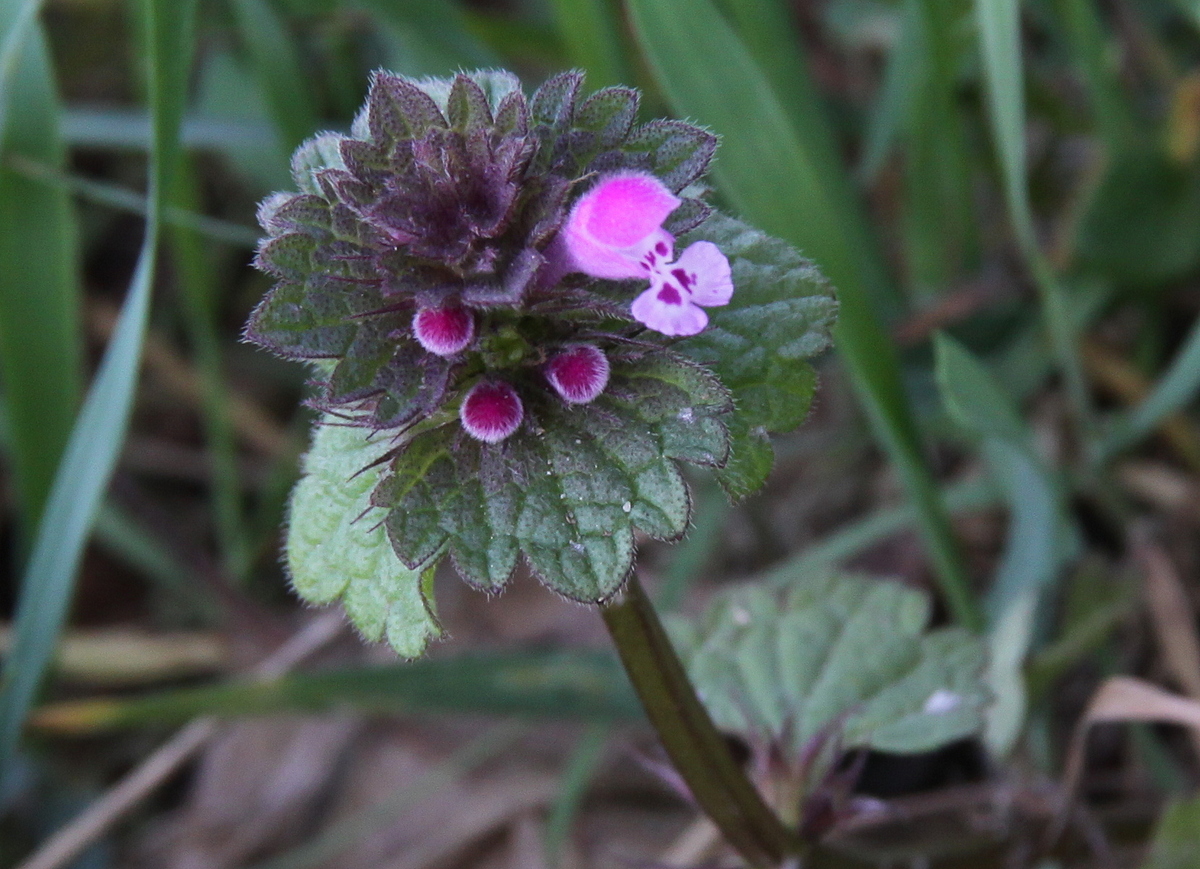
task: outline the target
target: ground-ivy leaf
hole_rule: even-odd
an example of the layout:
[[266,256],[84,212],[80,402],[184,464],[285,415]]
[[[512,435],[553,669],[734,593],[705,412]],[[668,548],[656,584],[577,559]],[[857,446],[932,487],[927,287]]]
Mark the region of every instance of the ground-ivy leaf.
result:
[[723,593],[695,624],[676,620],[670,627],[689,673],[719,727],[742,736],[756,751],[777,752],[791,764],[800,764],[818,739],[833,739],[845,749],[860,747],[902,753],[927,751],[981,730],[988,693],[983,681],[985,650],[982,641],[956,628],[926,632],[930,604],[925,594],[893,581],[860,576],[829,574],[811,577],[784,593],[762,586],[746,586]]
[[340,598],[349,618],[368,640],[385,639],[402,657],[420,656],[429,640],[441,634],[432,610],[429,585],[432,567],[414,571],[398,561],[382,523],[385,513],[371,509],[370,497],[384,471],[374,463],[393,446],[386,438],[371,438],[367,430],[342,424],[336,418],[326,417],[316,430],[311,449],[304,459],[303,475],[293,492],[287,542],[287,561],[294,588],[301,597],[313,604],[329,604]]

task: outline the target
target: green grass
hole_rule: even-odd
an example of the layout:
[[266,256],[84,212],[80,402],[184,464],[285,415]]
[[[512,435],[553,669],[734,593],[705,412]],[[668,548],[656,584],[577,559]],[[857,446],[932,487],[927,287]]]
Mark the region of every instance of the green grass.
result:
[[[47,678],[90,541],[149,581],[153,625],[225,626],[229,612],[291,612],[273,561],[308,417],[291,411],[306,376],[237,344],[239,324],[266,283],[239,270],[257,239],[252,203],[286,178],[285,153],[319,129],[346,129],[374,66],[428,76],[476,66],[513,66],[530,84],[568,64],[586,69],[589,88],[624,82],[644,89],[644,117],[668,112],[710,126],[723,140],[711,176],[713,202],[799,247],[837,286],[841,307],[836,344],[821,373],[827,391],[844,371],[862,420],[828,451],[790,440],[760,509],[729,504],[698,487],[693,529],[662,571],[659,605],[687,612],[697,576],[786,583],[848,563],[936,584],[949,618],[985,633],[992,652],[991,764],[1052,758],[1068,725],[1053,690],[1089,656],[1154,675],[1153,654],[1122,648],[1121,625],[1139,616],[1136,579],[1125,570],[1129,528],[1146,521],[1183,552],[1191,543],[1162,493],[1197,485],[1188,461],[1151,437],[1173,416],[1194,430],[1200,381],[1200,329],[1190,297],[1200,276],[1200,121],[1180,107],[1200,88],[1200,5],[1190,0],[1160,0],[1123,9],[1076,0],[1027,5],[1014,0],[787,3],[782,0],[559,0],[484,10],[444,0],[223,0],[194,22],[195,0],[140,0],[127,41],[106,53],[73,46],[74,3],[43,17],[39,0],[0,0],[0,435],[14,572],[14,641],[0,675],[0,782],[24,747],[40,773],[49,736],[23,744],[29,710],[58,686]],[[87,731],[160,726],[196,715],[324,710],[338,706],[403,714],[518,714],[534,722],[568,713],[589,727],[565,772],[545,838],[550,861],[560,857],[608,737],[640,714],[611,657],[508,650],[405,667],[301,673],[262,686],[236,681],[49,708]],[[507,744],[505,729],[453,759],[428,782],[263,866],[308,866]],[[203,467],[186,483],[128,470],[110,493],[130,429],[145,440],[176,438]],[[183,407],[154,379],[139,393],[143,339],[153,326],[202,389]],[[809,468],[828,462],[855,476],[853,511],[839,500],[836,524],[808,506]],[[1138,401],[1121,398],[1103,373],[1086,370],[1077,345],[1086,336],[1150,385]],[[84,341],[85,288],[95,296],[125,292],[118,328],[105,348]],[[285,436],[272,450],[250,445],[239,431],[235,395],[250,396]],[[145,218],[131,279],[98,278],[95,263],[121,262],[133,214]],[[1141,750],[1160,767],[1180,758],[1150,729],[1139,731]],[[840,413],[837,394],[818,393],[817,413]],[[1076,613],[1072,594],[1099,600]],[[915,557],[902,536],[914,531],[921,545]],[[1158,486],[1131,487],[1131,470]]]
[[160,217],[179,156],[178,133],[183,114],[184,88],[191,50],[192,2],[169,0],[146,0],[144,11],[148,52],[148,93],[154,132],[151,158],[149,207],[142,249],[116,329],[74,425],[39,524],[29,562],[21,584],[12,642],[0,680],[0,779],[5,778],[29,708],[49,664],[69,606],[82,553],[123,442],[132,406],[159,245]]

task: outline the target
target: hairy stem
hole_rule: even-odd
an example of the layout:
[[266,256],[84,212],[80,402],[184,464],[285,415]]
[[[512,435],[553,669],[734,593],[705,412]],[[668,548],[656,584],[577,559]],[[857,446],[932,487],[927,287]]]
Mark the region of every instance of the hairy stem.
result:
[[634,575],[621,594],[603,607],[602,613],[625,668],[666,751],[697,802],[731,844],[752,867],[773,867],[781,864],[785,858],[802,850],[800,838],[786,827],[766,803],[732,755],[725,740],[698,699],[646,593]]

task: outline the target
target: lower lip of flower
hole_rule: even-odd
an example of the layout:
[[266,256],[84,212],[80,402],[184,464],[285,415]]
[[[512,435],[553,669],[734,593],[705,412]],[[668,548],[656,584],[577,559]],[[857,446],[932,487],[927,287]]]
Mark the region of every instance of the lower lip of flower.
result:
[[460,417],[464,430],[473,438],[489,443],[497,443],[512,435],[518,428],[523,417],[523,406],[517,393],[511,385],[502,381],[484,381],[473,386],[466,395],[460,408]]

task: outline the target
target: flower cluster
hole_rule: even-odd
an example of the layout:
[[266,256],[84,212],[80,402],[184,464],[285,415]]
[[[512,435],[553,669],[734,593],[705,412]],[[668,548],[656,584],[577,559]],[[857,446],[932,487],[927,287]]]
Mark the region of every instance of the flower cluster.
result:
[[[695,243],[672,263],[673,229],[688,229],[706,216],[706,205],[678,193],[701,177],[716,144],[708,133],[674,121],[634,127],[637,93],[623,88],[606,89],[580,102],[578,73],[558,76],[527,100],[511,76],[491,73],[461,74],[450,82],[416,81],[378,72],[350,137],[322,136],[301,148],[293,165],[300,195],[278,194],[264,202],[259,218],[270,236],[259,251],[257,264],[280,281],[247,326],[247,337],[287,357],[336,360],[314,401],[318,407],[379,429],[404,428],[457,405],[463,432],[489,444],[509,438],[528,420],[529,393],[550,390],[569,405],[591,402],[607,387],[613,354],[632,358],[662,345],[647,330],[666,336],[696,335],[708,320],[698,305],[725,305],[733,290],[728,262],[710,243]],[[613,281],[648,280],[650,288],[634,298]]]
[[[742,495],[761,484],[771,461],[765,432],[797,424],[811,395],[812,375],[804,360],[825,346],[835,305],[820,277],[794,250],[708,208],[701,181],[716,148],[715,136],[693,125],[666,119],[637,124],[638,92],[617,86],[581,98],[581,74],[559,74],[527,97],[510,73],[473,71],[447,79],[413,80],[381,72],[374,76],[364,108],[347,135],[324,133],[300,147],[291,165],[298,192],[276,194],[263,203],[258,216],[267,233],[256,262],[276,283],[251,316],[245,337],[285,357],[313,363],[313,404],[323,416],[293,502],[287,556],[297,590],[315,602],[343,596],[349,613],[367,636],[410,634],[425,637],[431,623],[424,610],[400,628],[387,609],[402,596],[393,572],[378,560],[377,532],[407,569],[424,577],[445,555],[472,585],[501,589],[521,561],[551,587],[573,600],[600,601],[616,591],[632,566],[636,533],[677,540],[689,525],[691,500],[679,464],[708,465],[731,493]],[[329,564],[362,549],[362,573],[377,563],[381,579],[328,585]]]

